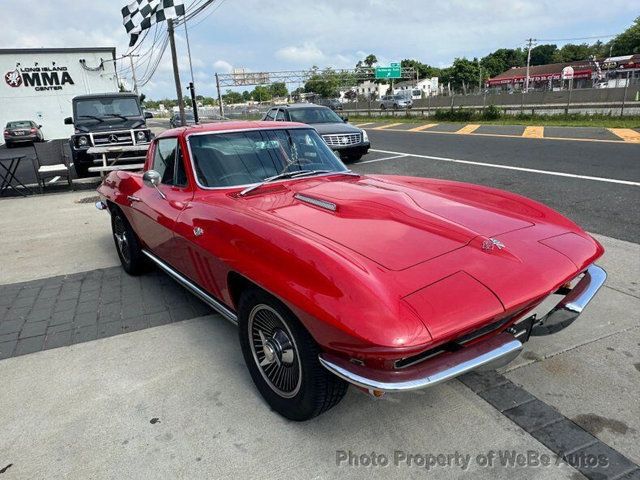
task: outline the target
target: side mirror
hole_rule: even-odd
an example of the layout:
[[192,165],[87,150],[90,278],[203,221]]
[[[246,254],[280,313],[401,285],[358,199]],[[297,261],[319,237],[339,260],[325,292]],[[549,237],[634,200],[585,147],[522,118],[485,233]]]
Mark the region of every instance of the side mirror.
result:
[[154,117],[152,113],[147,111],[145,111],[144,114],[144,118],[146,119],[150,119]]
[[347,116],[343,116],[342,118],[344,122],[344,123],[348,123],[349,119]]
[[64,124],[67,125],[73,125],[73,121],[72,117],[66,117],[64,120]]
[[167,199],[165,195],[158,187],[161,182],[161,175],[157,171],[153,170],[147,170],[143,175],[143,183],[147,186],[155,188],[163,199]]

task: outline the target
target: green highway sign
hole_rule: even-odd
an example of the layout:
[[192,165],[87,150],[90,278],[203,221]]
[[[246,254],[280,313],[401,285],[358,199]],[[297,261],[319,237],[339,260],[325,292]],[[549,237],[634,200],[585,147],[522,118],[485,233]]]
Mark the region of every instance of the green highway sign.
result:
[[375,79],[392,79],[401,78],[401,68],[400,63],[391,63],[389,67],[375,67]]

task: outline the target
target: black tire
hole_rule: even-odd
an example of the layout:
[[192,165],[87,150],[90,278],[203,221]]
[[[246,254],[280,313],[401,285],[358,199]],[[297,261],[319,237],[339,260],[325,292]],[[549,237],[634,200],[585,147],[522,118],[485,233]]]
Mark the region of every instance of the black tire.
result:
[[[330,409],[339,403],[346,393],[348,386],[346,382],[332,374],[319,363],[318,356],[321,350],[311,336],[289,309],[274,297],[259,289],[251,289],[244,292],[240,298],[238,311],[239,327],[239,338],[245,362],[255,385],[271,408],[286,418],[296,421],[308,420]],[[264,366],[260,366],[260,362],[268,362]]]
[[90,172],[88,171],[89,165],[77,163],[77,161],[74,165],[76,173],[77,178],[85,178],[90,176]]
[[146,272],[148,264],[143,253],[138,239],[125,216],[117,207],[112,207],[111,212],[112,233],[115,246],[123,268],[128,274],[136,276]]
[[9,142],[5,142],[7,143],[5,144],[7,149],[15,147],[14,146],[14,144]]
[[341,160],[345,163],[350,164],[348,163],[353,163],[358,161],[362,158],[363,154],[343,154],[345,155],[341,155]]
[[386,110],[386,108],[385,104],[381,104],[380,109],[382,110]]

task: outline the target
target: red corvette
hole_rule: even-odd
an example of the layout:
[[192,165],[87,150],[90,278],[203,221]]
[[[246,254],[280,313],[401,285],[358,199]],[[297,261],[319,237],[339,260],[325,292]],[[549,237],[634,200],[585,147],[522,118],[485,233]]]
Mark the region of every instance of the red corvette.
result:
[[308,419],[338,404],[350,383],[374,395],[423,388],[473,370],[500,367],[515,358],[531,335],[544,335],[563,329],[575,320],[605,280],[606,273],[593,263],[603,254],[603,247],[574,223],[545,206],[515,194],[481,186],[433,179],[382,175],[360,175],[347,170],[312,128],[302,124],[279,122],[232,122],[168,130],[155,139],[147,156],[144,174],[114,171],[101,183],[99,208],[111,213],[114,241],[124,269],[135,276],[153,263],[239,327],[240,346],[253,381],[268,403],[283,416],[296,420]]

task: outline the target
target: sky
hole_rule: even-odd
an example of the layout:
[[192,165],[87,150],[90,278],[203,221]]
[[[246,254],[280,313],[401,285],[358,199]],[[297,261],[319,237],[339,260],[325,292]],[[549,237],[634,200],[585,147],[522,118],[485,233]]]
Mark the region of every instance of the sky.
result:
[[[214,6],[193,21],[189,32],[196,89],[201,95],[216,96],[214,72],[227,73],[234,67],[255,71],[306,69],[314,65],[321,67],[350,68],[370,53],[375,54],[382,65],[410,58],[439,67],[449,66],[455,57],[481,57],[496,49],[522,47],[530,36],[542,40],[601,36],[603,41],[627,28],[640,13],[635,2],[627,0],[571,0],[476,0],[472,1],[382,0],[215,0]],[[128,39],[119,10],[128,0],[20,0],[20,8],[2,8],[3,27],[0,31],[0,48],[115,46],[119,55],[128,52]],[[155,73],[141,90],[149,99],[176,98],[168,47]],[[182,81],[185,86],[190,79],[184,28],[179,28],[176,39]],[[120,65],[125,84],[131,85],[131,75],[127,60]],[[138,59],[137,74],[142,78],[149,62],[146,57]],[[153,44],[150,35],[139,49],[146,52]],[[184,0],[187,6],[196,0]],[[9,0],[0,0],[0,7]]]

